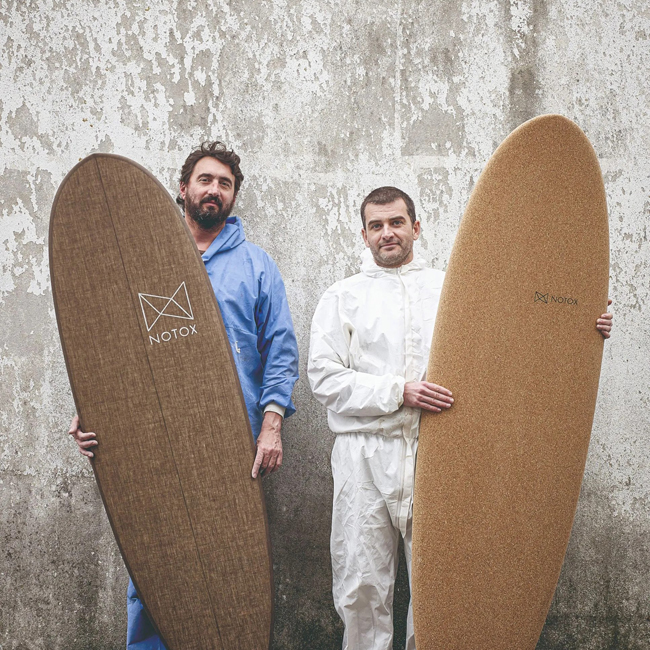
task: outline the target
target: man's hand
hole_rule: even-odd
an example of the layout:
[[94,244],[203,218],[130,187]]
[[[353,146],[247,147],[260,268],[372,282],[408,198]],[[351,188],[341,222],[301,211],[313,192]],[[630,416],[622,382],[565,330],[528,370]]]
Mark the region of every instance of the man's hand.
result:
[[277,413],[268,410],[264,415],[262,426],[257,442],[257,450],[252,472],[252,478],[257,478],[258,473],[263,476],[267,475],[275,471],[281,466],[283,457],[281,435],[282,417]]
[[[610,337],[612,328],[613,314],[608,312],[608,313],[603,314],[598,318],[596,323],[596,327],[600,332],[602,336],[606,339]],[[608,298],[608,307],[612,304],[612,300]]]
[[410,407],[423,409],[435,412],[441,412],[443,408],[446,409],[450,408],[454,402],[451,391],[445,388],[429,382],[424,381],[420,382],[409,382],[404,385],[404,398],[403,405]]
[[91,432],[83,433],[79,427],[79,419],[78,415],[75,415],[71,423],[69,433],[74,439],[78,446],[80,453],[88,458],[92,458],[94,455],[90,449],[98,444],[95,433]]

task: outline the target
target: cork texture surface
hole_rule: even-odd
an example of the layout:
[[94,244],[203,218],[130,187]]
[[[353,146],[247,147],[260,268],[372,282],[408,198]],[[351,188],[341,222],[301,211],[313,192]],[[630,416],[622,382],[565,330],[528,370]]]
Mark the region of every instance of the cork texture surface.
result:
[[52,208],[50,235],[50,268],[59,329],[70,381],[83,430],[96,432],[99,443],[92,466],[115,537],[136,587],[169,650],[263,649],[269,647],[272,622],[272,578],[265,506],[259,482],[251,479],[253,443],[243,398],[219,310],[204,265],[170,196],[146,170],[117,155],[95,154],[82,161],[63,181]]
[[413,596],[417,649],[533,650],[536,646],[557,584],[575,513],[591,434],[604,341],[594,325],[607,306],[609,263],[607,205],[597,156],[585,135],[572,121],[557,115],[545,115],[526,122],[506,138],[489,161],[471,195],[451,255],[435,328],[427,379],[452,390],[456,403],[447,413],[422,415],[414,500],[413,557]]

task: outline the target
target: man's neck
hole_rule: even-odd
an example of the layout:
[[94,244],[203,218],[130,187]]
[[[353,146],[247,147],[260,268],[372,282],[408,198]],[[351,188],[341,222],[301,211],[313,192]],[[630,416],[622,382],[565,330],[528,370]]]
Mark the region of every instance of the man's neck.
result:
[[185,221],[194,239],[196,245],[199,251],[206,251],[225,226],[225,222],[217,225],[210,229],[203,229],[190,218],[185,214]]

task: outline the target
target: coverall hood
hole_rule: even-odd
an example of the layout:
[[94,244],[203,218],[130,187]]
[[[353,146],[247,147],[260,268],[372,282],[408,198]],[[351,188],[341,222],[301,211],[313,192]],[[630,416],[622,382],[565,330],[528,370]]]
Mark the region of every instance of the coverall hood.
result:
[[226,223],[224,227],[217,237],[216,237],[202,256],[205,263],[218,253],[230,250],[238,246],[246,241],[242,223],[239,217],[235,216],[227,217]]

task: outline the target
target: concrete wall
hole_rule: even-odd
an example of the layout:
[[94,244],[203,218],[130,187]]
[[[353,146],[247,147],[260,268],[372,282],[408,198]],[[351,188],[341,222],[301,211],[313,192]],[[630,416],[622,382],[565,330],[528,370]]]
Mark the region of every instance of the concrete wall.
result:
[[[305,377],[309,323],[318,297],[333,281],[355,272],[362,247],[357,212],[362,197],[375,186],[395,183],[415,197],[424,227],[419,252],[436,267],[445,268],[460,217],[477,176],[498,143],[520,122],[543,112],[562,112],[583,127],[600,157],[609,199],[611,243],[611,287],[617,330],[606,346],[595,424],[580,503],[564,568],[539,649],[626,650],[650,648],[650,498],[649,351],[650,246],[648,242],[650,125],[649,121],[650,11],[643,0],[466,0],[462,1],[371,0],[142,0],[2,0],[0,7],[0,612],[0,649],[106,649],[124,646],[126,576],[89,469],[65,432],[74,410],[57,335],[48,276],[47,229],[53,195],[66,172],[89,152],[116,152],[144,164],[174,193],[179,167],[191,147],[204,139],[222,137],[240,152],[246,177],[238,204],[248,237],[274,255],[284,276],[301,348],[303,378],[294,392],[299,412],[285,424],[285,467],[265,482],[275,551],[277,614],[275,648],[303,650],[339,648],[341,628],[331,604],[328,538],[331,483],[328,458],[332,443],[322,408],[312,399]],[[398,588],[397,648],[402,647],[407,586],[402,572]]]

